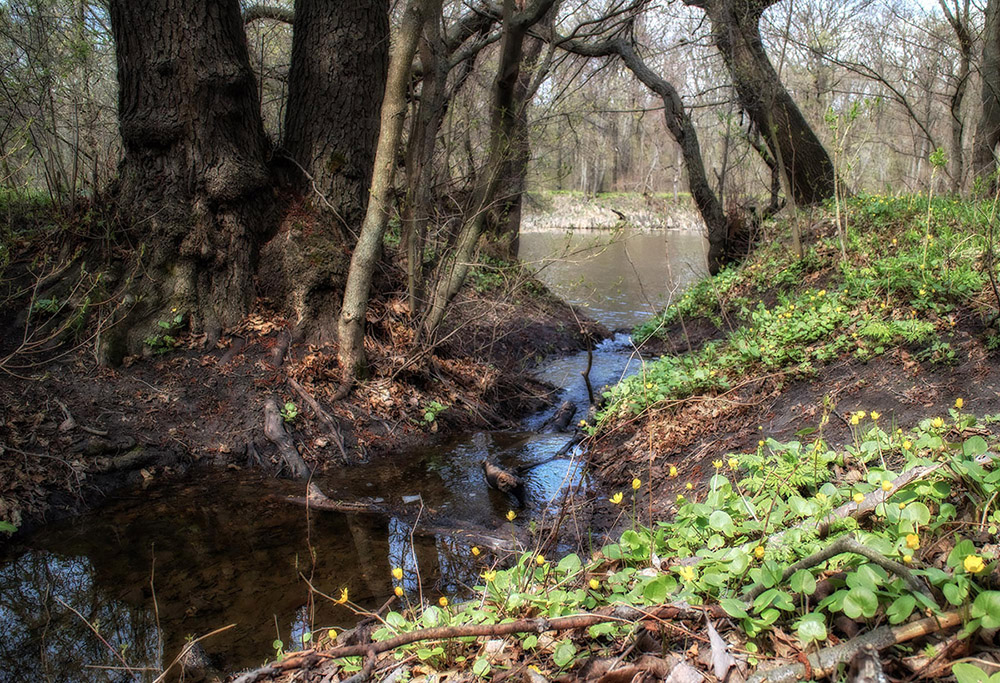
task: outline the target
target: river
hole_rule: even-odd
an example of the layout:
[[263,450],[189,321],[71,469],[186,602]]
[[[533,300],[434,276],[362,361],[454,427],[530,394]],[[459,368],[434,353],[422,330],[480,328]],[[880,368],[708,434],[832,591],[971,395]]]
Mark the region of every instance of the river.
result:
[[[301,485],[240,471],[196,469],[183,478],[116,494],[108,504],[83,516],[47,526],[9,550],[0,566],[0,683],[31,681],[151,681],[190,639],[233,625],[202,643],[217,668],[228,671],[259,665],[272,653],[275,639],[288,651],[302,646],[306,635],[353,624],[357,619],[350,607],[335,604],[308,588],[336,598],[346,586],[351,602],[370,610],[379,607],[399,584],[409,596],[461,595],[483,569],[489,554],[474,555],[470,546],[447,534],[412,537],[407,523],[364,515],[311,512],[279,500],[283,495],[302,495]],[[704,241],[698,233],[672,231],[621,233],[589,230],[574,233],[535,231],[521,235],[520,255],[555,292],[613,330],[625,331],[658,310],[704,272]],[[548,412],[526,417],[523,433],[479,433],[450,438],[394,458],[351,469],[318,482],[331,497],[364,495],[394,503],[416,500],[443,515],[478,525],[497,526],[513,503],[484,484],[478,463],[488,454],[510,464],[546,461],[568,441],[565,434],[534,434]],[[548,462],[527,473],[527,502],[514,524],[527,525],[552,506],[566,486],[587,485],[577,463],[567,458]],[[638,360],[625,333],[595,347],[591,377],[595,386],[611,383],[637,368]],[[586,353],[547,361],[537,374],[562,389],[562,398],[586,406],[586,392],[580,374],[586,363]],[[402,580],[392,579],[393,567],[404,569]]]

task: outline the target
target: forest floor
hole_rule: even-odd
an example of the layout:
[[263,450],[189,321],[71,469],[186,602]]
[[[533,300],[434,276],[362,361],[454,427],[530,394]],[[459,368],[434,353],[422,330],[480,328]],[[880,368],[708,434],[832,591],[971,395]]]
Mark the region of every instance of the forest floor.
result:
[[792,256],[789,224],[770,225],[748,260],[694,286],[663,314],[634,332],[648,358],[641,372],[614,387],[585,431],[589,464],[602,483],[577,504],[590,510],[594,531],[611,530],[606,543],[559,558],[543,556],[540,543],[507,558],[473,549],[484,568],[472,600],[405,609],[394,603],[368,621],[373,640],[357,642],[331,631],[244,680],[336,680],[355,675],[422,680],[586,680],[753,681],[759,683],[849,675],[849,680],[936,680],[953,674],[963,683],[998,672],[996,632],[1000,624],[1000,581],[997,576],[1000,479],[995,457],[1000,416],[999,339],[995,326],[1000,300],[991,280],[992,207],[943,199],[867,196],[849,202],[847,238],[842,245],[830,213],[819,211],[803,221],[804,256]]
[[[47,302],[30,304],[32,266],[44,262],[37,238],[14,243],[5,283],[12,293],[0,315],[4,332],[0,347],[4,368],[0,388],[0,530],[25,530],[94,505],[115,489],[181,473],[196,462],[233,468],[258,467],[277,473],[285,469],[278,449],[263,433],[265,403],[272,400],[284,417],[284,427],[309,467],[323,472],[451,432],[513,428],[519,418],[552,401],[552,388],[533,379],[529,371],[539,358],[584,349],[587,337],[604,338],[608,332],[551,295],[541,284],[515,267],[491,265],[473,268],[469,286],[456,300],[438,346],[429,354],[414,344],[406,304],[401,298],[376,298],[369,309],[366,347],[372,374],[344,400],[334,401],[339,376],[334,348],[289,342],[292,324],[259,301],[255,311],[213,349],[203,350],[203,337],[180,334],[117,367],[102,367],[95,361],[92,343],[68,344],[50,352],[24,345],[34,329],[44,329]],[[27,326],[22,312],[31,304],[34,320]],[[61,254],[73,252],[50,241],[48,247]],[[321,418],[309,401],[315,401],[329,419]]]

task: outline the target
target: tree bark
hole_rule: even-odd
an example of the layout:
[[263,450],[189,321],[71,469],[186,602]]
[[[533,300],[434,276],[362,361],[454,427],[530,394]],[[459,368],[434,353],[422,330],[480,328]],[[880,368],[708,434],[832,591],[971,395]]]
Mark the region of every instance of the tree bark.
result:
[[664,107],[664,117],[668,129],[681,150],[691,195],[705,223],[709,243],[708,264],[711,274],[717,273],[727,259],[728,225],[722,205],[712,188],[706,173],[697,133],[678,93],[673,85],[653,72],[637,54],[631,44],[620,38],[590,45],[584,41],[557,39],[561,47],[573,53],[592,57],[618,55],[629,70],[647,87],[661,97]]
[[764,49],[759,30],[759,22],[764,10],[779,0],[684,0],[685,4],[700,7],[705,10],[710,22],[714,41],[722,56],[735,86],[741,106],[764,136],[774,158],[779,159],[797,205],[811,205],[835,195],[835,168],[824,147],[781,82]]
[[965,170],[963,141],[965,128],[962,108],[970,78],[973,40],[970,28],[970,0],[954,0],[954,7],[949,7],[946,0],[939,0],[940,5],[957,38],[960,57],[955,87],[950,99],[950,106],[952,137],[951,147],[952,185],[954,192],[961,193]]
[[985,23],[983,32],[982,87],[981,112],[976,131],[973,154],[973,173],[980,190],[992,192],[997,183],[993,176],[997,168],[995,152],[1000,139],[1000,0],[988,0],[985,9]]
[[126,320],[117,324],[101,342],[103,360],[115,362],[127,351],[135,351],[147,337],[163,333],[162,322],[173,327],[178,315],[193,332],[207,331],[211,338],[246,315],[252,299],[255,261],[264,230],[267,196],[263,191],[270,180],[265,165],[266,141],[257,104],[257,92],[237,0],[204,3],[198,0],[152,0],[146,3],[112,0],[110,12],[118,68],[120,128],[124,150],[116,192],[141,262],[135,280],[125,285],[134,301]]
[[392,53],[381,111],[380,129],[370,192],[371,197],[352,257],[338,322],[338,356],[343,388],[350,387],[356,379],[367,375],[367,364],[363,346],[365,319],[372,280],[392,206],[393,179],[407,104],[407,93],[415,52],[426,16],[430,14],[431,3],[441,0],[410,0],[407,5],[395,48]]

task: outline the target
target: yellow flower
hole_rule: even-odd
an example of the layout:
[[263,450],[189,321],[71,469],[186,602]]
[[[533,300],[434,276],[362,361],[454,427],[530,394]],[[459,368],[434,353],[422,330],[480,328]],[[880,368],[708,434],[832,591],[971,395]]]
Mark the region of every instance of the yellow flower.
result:
[[686,582],[694,581],[695,573],[693,568],[685,566],[679,568],[678,572],[681,579]]
[[765,443],[764,440],[759,440],[758,442],[758,446],[761,447],[763,447]]
[[537,565],[541,566],[545,564],[546,562],[546,558],[542,555],[540,554],[536,556],[535,561]]
[[447,607],[449,603],[447,597],[443,596],[439,598],[438,602],[441,607]]
[[688,490],[693,490],[693,485],[691,482],[687,482],[684,487]]
[[729,467],[734,470],[738,468],[739,464],[737,459],[735,458],[729,458],[728,463]]
[[826,503],[828,499],[828,495],[822,492],[817,492],[815,498],[822,504]]
[[864,500],[864,496],[861,492],[856,492],[852,497],[853,502],[857,504],[861,504]]
[[646,383],[645,386],[646,389],[650,389],[653,387],[652,383]]
[[509,521],[513,521],[516,517],[516,513],[512,510],[508,510],[506,514],[506,519]]
[[985,569],[985,564],[981,556],[974,555],[969,555],[964,559],[963,564],[964,568],[967,573],[975,574],[981,572]]
[[855,414],[851,416],[850,420],[850,424],[854,426],[858,425],[860,420],[857,414]]
[[897,243],[897,240],[898,239],[894,238],[891,241],[891,243],[894,247]]
[[908,440],[905,440],[902,445],[903,449],[906,450],[910,450],[912,447],[912,442]]
[[615,505],[621,504],[623,497],[623,492],[617,492],[611,496],[609,500]]
[[392,569],[391,573],[394,579],[399,580],[403,579],[403,569],[399,567],[396,567]]
[[754,555],[758,560],[762,560],[764,557],[766,552],[764,546],[757,546],[754,550]]
[[893,486],[892,482],[888,481],[889,480],[885,480],[881,482],[881,487],[884,492],[888,492],[892,490]]
[[903,556],[903,562],[907,564],[911,563],[913,558],[912,559],[912,555],[907,554]]
[[920,289],[918,292],[919,296],[924,296],[926,292],[925,291],[924,289]]
[[906,503],[902,502],[898,503],[898,508],[900,511],[905,510],[906,506]]
[[944,420],[940,417],[935,417],[931,423],[933,428],[939,429],[944,426]]
[[633,490],[637,490],[641,488],[642,484],[641,480],[638,478],[634,478],[631,485]]
[[880,417],[880,413],[873,411],[870,414],[870,416],[873,421],[877,421]]
[[402,597],[404,594],[404,590],[401,586],[397,586],[394,588],[394,592],[397,597]]
[[496,571],[487,571],[483,573],[483,578],[486,583],[490,583],[494,581],[496,577]]
[[955,408],[960,410],[964,406],[964,402],[963,398],[957,398],[955,401]]
[[713,461],[713,467],[717,470],[721,469],[723,466],[723,461],[721,460],[717,460]]
[[593,590],[598,590],[600,585],[599,581],[595,578],[591,578],[589,581],[589,587]]
[[339,604],[343,604],[347,602],[349,593],[347,587],[341,589],[341,593],[339,597],[335,602]]
[[907,534],[905,538],[906,546],[910,549],[914,550],[919,549],[920,543],[919,536],[916,534]]
[[825,288],[824,290],[820,290],[817,294],[817,296],[821,297],[825,296],[826,292]]
[[476,546],[471,547],[471,552],[473,556],[477,556],[477,557],[481,554],[481,550]]
[[672,465],[669,468],[669,476],[671,477],[675,477],[678,475],[678,471],[676,466]]

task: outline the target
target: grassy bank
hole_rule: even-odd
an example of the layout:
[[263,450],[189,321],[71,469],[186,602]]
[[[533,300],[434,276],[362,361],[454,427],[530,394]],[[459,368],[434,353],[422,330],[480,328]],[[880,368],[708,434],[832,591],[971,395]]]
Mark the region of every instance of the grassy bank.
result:
[[[699,284],[663,314],[636,330],[637,341],[664,354],[606,393],[607,404],[588,425],[593,467],[612,487],[590,502],[605,511],[614,539],[563,557],[546,557],[539,545],[507,558],[469,548],[482,567],[481,581],[461,603],[420,607],[395,573],[400,601],[374,623],[373,646],[337,650],[324,630],[319,645],[331,655],[360,655],[324,662],[345,675],[366,667],[385,675],[401,667],[412,677],[459,670],[483,677],[632,679],[636,674],[723,678],[733,666],[756,681],[819,678],[845,668],[858,647],[871,642],[888,676],[979,680],[975,664],[959,661],[981,652],[1000,623],[1000,587],[996,579],[1000,471],[995,467],[996,425],[1000,421],[994,353],[1000,342],[992,325],[998,304],[989,279],[992,206],[941,199],[872,197],[851,200],[844,245],[827,213],[803,224],[808,238],[802,259],[789,254],[788,225],[771,226],[764,244],[749,260]],[[782,675],[762,673],[779,666],[799,667]]]

